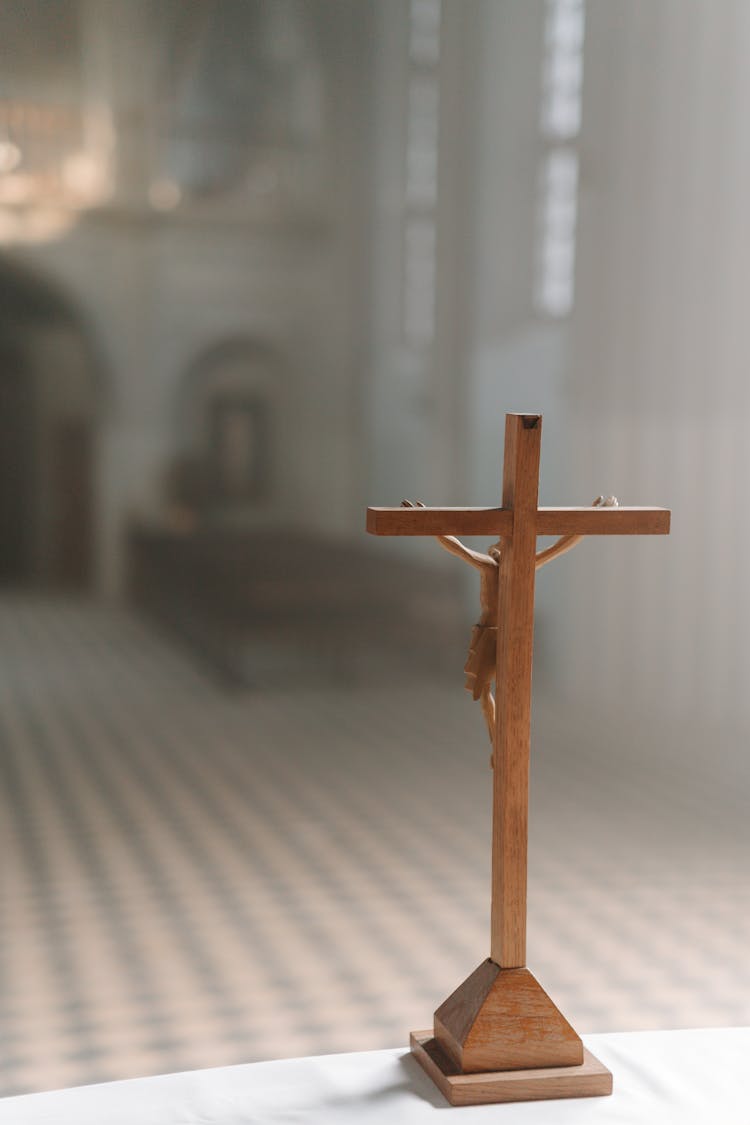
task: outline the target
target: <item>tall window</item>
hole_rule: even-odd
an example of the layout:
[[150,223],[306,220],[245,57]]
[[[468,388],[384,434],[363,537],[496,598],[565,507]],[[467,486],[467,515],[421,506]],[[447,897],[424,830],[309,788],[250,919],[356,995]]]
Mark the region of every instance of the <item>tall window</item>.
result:
[[579,168],[578,137],[580,132],[585,12],[583,0],[547,0],[545,25],[540,128],[543,144],[543,155],[540,165],[538,225],[536,248],[534,302],[539,313],[562,318],[570,313],[574,298],[575,254]]
[[418,364],[432,346],[435,328],[436,249],[438,169],[440,36],[441,24],[441,0],[410,0],[409,69],[407,112],[403,263],[403,338],[406,349]]

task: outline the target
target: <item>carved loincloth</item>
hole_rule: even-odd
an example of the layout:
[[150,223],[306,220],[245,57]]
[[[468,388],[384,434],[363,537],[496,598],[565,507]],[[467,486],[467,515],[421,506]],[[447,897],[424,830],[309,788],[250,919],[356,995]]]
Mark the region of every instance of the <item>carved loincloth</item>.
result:
[[495,676],[496,662],[497,630],[496,626],[474,625],[472,632],[469,651],[464,670],[466,677],[465,688],[472,692],[474,700],[478,700],[484,688],[490,686]]

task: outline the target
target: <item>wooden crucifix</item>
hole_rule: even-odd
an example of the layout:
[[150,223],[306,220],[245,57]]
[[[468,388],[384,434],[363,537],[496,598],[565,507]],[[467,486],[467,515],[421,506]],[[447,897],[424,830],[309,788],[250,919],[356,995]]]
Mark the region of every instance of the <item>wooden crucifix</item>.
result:
[[[432,508],[421,505],[367,509],[367,531],[377,535],[429,535],[482,570],[483,618],[473,635],[466,676],[493,729],[493,794],[491,932],[490,955],[436,1010],[433,1031],[411,1033],[411,1047],[422,1066],[453,1105],[611,1094],[612,1076],[583,1046],[582,1041],[526,967],[526,904],[531,685],[535,573],[537,567],[576,543],[582,536],[604,534],[668,534],[671,519],[668,508],[620,507],[613,498],[596,500],[593,507],[537,507],[542,416],[510,413],[506,416],[502,506],[495,508]],[[487,556],[472,551],[452,537],[459,535],[491,535],[499,539]],[[488,698],[491,687],[486,669],[488,645],[494,645],[496,700]],[[561,537],[548,551],[537,553],[536,541],[539,534]],[[486,618],[496,610],[496,625]]]

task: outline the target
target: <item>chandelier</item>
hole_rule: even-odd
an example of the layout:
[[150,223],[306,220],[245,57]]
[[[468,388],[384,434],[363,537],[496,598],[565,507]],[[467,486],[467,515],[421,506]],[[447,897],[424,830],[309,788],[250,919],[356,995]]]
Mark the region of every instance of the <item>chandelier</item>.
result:
[[102,205],[112,195],[114,182],[114,132],[110,109],[103,105],[55,105],[25,100],[0,100],[0,244],[49,241],[62,236],[74,226],[82,212]]

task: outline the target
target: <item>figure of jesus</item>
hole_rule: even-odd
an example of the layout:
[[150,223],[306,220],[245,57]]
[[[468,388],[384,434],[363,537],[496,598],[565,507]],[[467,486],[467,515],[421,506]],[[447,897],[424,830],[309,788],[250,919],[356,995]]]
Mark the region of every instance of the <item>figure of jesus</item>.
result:
[[[489,765],[494,768],[494,753],[496,722],[496,705],[493,687],[496,671],[496,653],[499,585],[498,576],[502,550],[502,541],[491,547],[486,554],[469,548],[453,535],[442,535],[435,537],[443,548],[478,570],[480,577],[480,616],[472,631],[468,655],[464,670],[466,677],[465,687],[481,704],[493,750]],[[570,550],[582,540],[584,535],[563,535],[549,547],[536,554],[536,570]],[[595,507],[619,507],[617,497],[599,495],[591,505]],[[423,502],[404,500],[401,507],[424,507]]]

